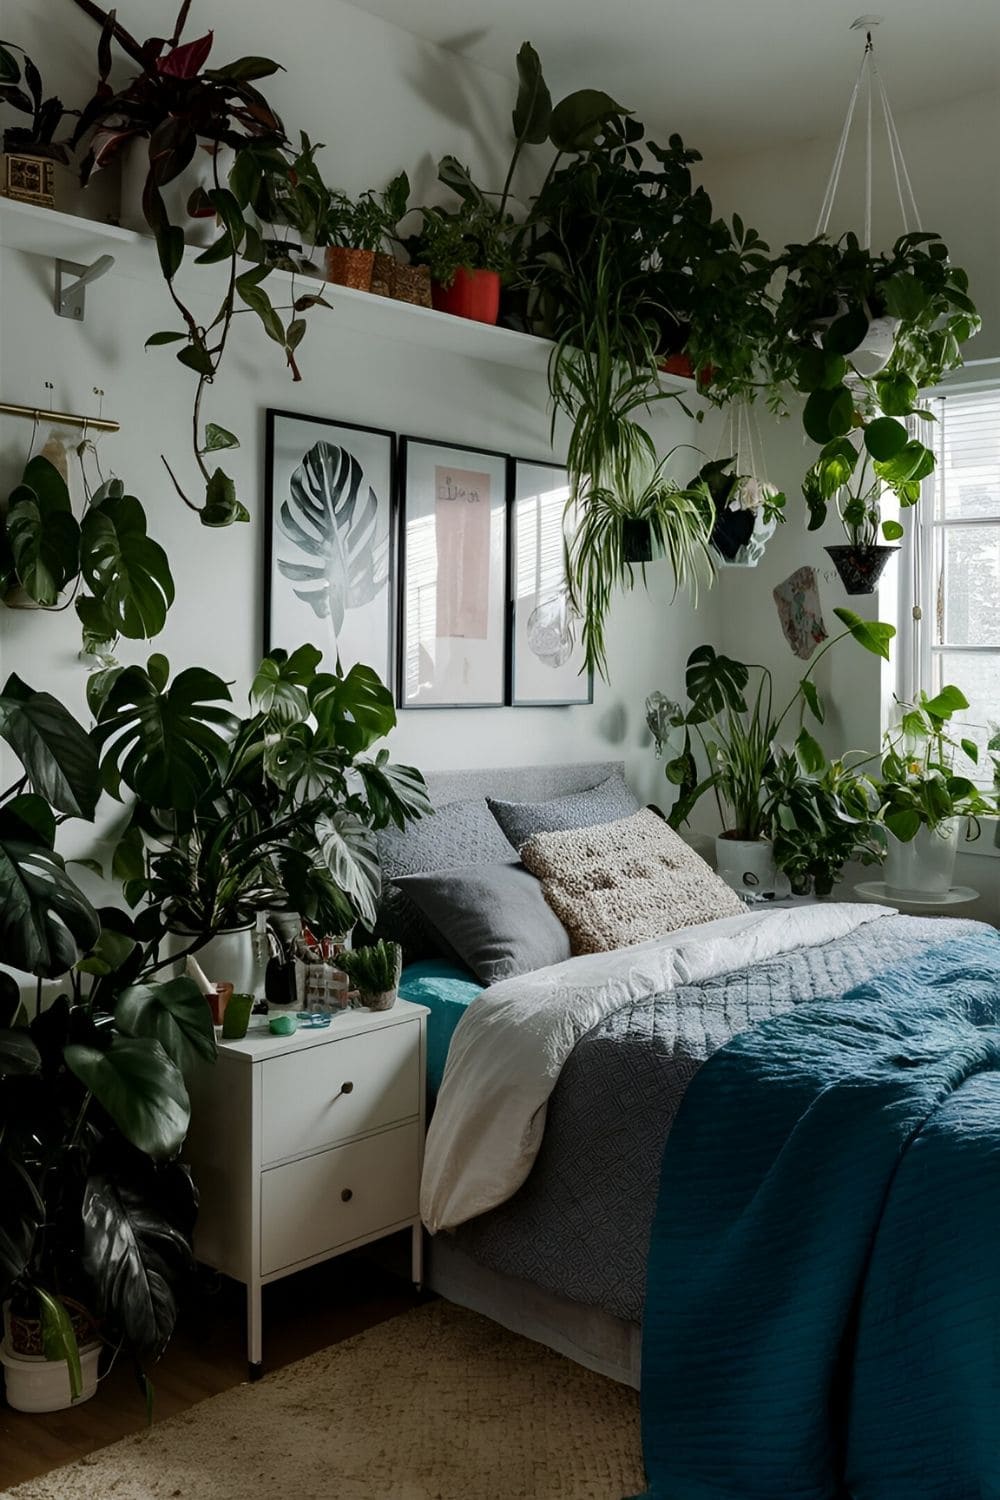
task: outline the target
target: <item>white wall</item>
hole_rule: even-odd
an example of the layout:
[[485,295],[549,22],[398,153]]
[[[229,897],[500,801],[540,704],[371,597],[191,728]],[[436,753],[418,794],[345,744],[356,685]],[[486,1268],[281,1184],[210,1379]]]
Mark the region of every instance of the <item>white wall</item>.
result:
[[[1000,179],[995,144],[1000,135],[1000,91],[898,117],[897,123],[923,225],[942,234],[955,262],[968,270],[972,293],[983,317],[983,331],[966,347],[968,360],[1000,356]],[[839,523],[831,520],[821,533],[808,533],[800,483],[816,448],[803,434],[798,409],[780,423],[761,408],[760,417],[769,478],[788,493],[787,517],[756,571],[728,569],[719,581],[721,647],[742,658],[762,661],[773,668],[784,691],[791,692],[803,668],[784,643],[769,592],[803,563],[819,569],[826,624],[834,628],[833,608],[843,604],[861,614],[895,620],[892,580],[899,563],[890,563],[888,587],[872,598],[848,598],[823,549],[844,539]],[[812,237],[835,146],[832,138],[705,163],[703,179],[720,213],[740,212],[774,248]],[[883,695],[893,684],[876,659],[846,641],[819,667],[819,678],[835,711],[820,736],[829,754],[849,747],[876,749],[880,738]],[[833,236],[863,222],[861,138],[849,153],[829,230]],[[960,861],[957,879],[984,891],[986,897],[969,913],[997,918],[1000,862],[972,855]],[[895,196],[884,161],[875,184],[872,244],[886,246],[902,231]],[[1000,380],[1000,363],[981,371]]]
[[[168,548],[178,593],[166,629],[153,646],[122,644],[122,660],[143,659],[150,649],[165,651],[174,669],[200,664],[230,680],[238,703],[245,691],[263,639],[261,613],[264,409],[273,406],[542,458],[551,457],[547,389],[544,376],[353,333],[339,325],[336,312],[317,314],[300,352],[304,381],[290,383],[280,353],[248,317],[234,338],[225,371],[205,414],[244,436],[244,447],[226,463],[253,515],[252,523],[218,531],[204,530],[174,495],[159,458],[163,451],[190,473],[188,436],[193,379],[166,350],[142,352],[148,333],[173,324],[167,292],[157,277],[120,266],[89,290],[85,324],[55,318],[51,306],[53,266],[47,258],[4,249],[0,254],[0,389],[5,399],[95,412],[94,386],[104,389],[104,413],[121,422],[121,433],[100,439],[101,463],[121,476],[146,505],[151,532]],[[501,167],[491,143],[507,141],[511,86],[389,25],[338,4],[295,4],[311,22],[281,31],[264,7],[239,5],[213,6],[219,60],[248,52],[274,52],[288,65],[270,91],[290,127],[303,124],[328,145],[328,175],[355,190],[451,149],[494,182]],[[610,629],[611,686],[598,682],[592,708],[401,712],[392,753],[428,769],[622,757],[639,795],[659,793],[661,774],[642,721],[644,696],[655,686],[678,688],[687,652],[716,633],[715,598],[704,596],[697,614],[685,598],[672,599],[672,583],[663,564],[650,569],[651,593],[639,590],[616,606]],[[0,680],[13,670],[83,713],[85,672],[76,659],[79,631],[73,614],[1,611]],[[66,2],[56,29],[46,0],[6,0],[4,34],[25,44],[69,101],[76,99],[97,31]],[[0,480],[9,490],[25,459],[30,423],[0,417]],[[137,0],[118,11],[135,35],[168,24],[163,4]],[[679,414],[657,421],[664,446],[692,438],[690,420]],[[67,829],[66,849],[78,853],[83,843]],[[196,1],[190,35],[197,35],[199,9]]]

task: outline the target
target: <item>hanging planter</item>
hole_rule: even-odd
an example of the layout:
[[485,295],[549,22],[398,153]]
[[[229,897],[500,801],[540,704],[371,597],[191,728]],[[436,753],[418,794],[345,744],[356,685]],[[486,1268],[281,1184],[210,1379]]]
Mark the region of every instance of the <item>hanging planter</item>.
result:
[[622,550],[624,561],[631,565],[645,564],[653,560],[653,544],[650,523],[645,519],[625,519],[622,523]]
[[710,498],[715,512],[711,546],[717,566],[756,567],[783,516],[785,495],[763,477],[762,444],[756,418],[749,402],[734,403],[730,409],[723,438],[732,456],[706,463],[692,482],[692,487],[701,486]]
[[846,544],[827,546],[825,550],[831,558],[848,595],[869,595],[875,592],[885,568],[893,554],[900,550],[898,546],[886,545],[859,545]]

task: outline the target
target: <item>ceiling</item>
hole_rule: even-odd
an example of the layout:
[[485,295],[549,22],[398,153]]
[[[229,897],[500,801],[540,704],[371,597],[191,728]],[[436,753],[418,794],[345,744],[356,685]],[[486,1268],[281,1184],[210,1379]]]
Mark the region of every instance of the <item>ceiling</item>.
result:
[[[540,53],[554,99],[582,85],[604,88],[653,128],[676,130],[705,153],[743,152],[794,139],[837,135],[863,48],[862,33],[849,30],[864,0],[616,0],[397,0],[351,0],[354,5],[513,79],[514,58],[521,41],[531,40]],[[875,31],[876,55],[895,113],[951,100],[1000,86],[1000,0],[875,0],[884,23]]]

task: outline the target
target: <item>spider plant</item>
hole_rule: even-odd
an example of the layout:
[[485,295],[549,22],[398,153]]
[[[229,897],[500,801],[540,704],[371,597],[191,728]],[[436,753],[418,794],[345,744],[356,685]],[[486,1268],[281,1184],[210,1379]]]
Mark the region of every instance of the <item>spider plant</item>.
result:
[[588,668],[596,668],[607,680],[606,621],[616,588],[629,592],[635,584],[634,564],[640,563],[645,584],[645,563],[663,557],[671,564],[677,588],[688,586],[696,596],[699,582],[710,580],[712,569],[709,547],[714,517],[710,503],[701,489],[682,489],[667,473],[673,451],[659,460],[651,436],[635,422],[623,421],[615,427],[609,452],[603,453],[596,481],[587,485],[578,501],[575,487],[568,506],[574,507],[579,522],[567,546],[567,573],[571,602],[582,618],[582,639]]

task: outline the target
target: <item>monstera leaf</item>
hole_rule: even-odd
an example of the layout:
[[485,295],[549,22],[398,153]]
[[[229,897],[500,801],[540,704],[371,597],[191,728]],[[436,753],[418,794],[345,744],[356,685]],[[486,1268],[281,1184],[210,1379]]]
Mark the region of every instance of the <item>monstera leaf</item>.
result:
[[366,927],[372,927],[376,919],[376,903],[382,887],[376,840],[373,831],[359,818],[345,810],[338,810],[318,820],[316,832],[321,854],[330,876]]
[[281,503],[278,527],[303,558],[278,558],[278,570],[294,585],[295,595],[311,607],[318,618],[329,618],[335,635],[342,629],[346,611],[370,603],[388,584],[388,538],[379,536],[379,501],[373,488],[367,483],[360,463],[347,449],[324,441],[312,446],[292,475],[288,498]]
[[90,736],[61,703],[48,693],[35,691],[12,673],[0,693],[0,736],[15,751],[35,791],[47,799],[58,812],[93,819],[99,789],[97,750]]
[[101,930],[97,913],[66,872],[63,860],[30,830],[26,831],[8,808],[0,818],[0,950],[6,963],[41,977],[54,978],[66,972],[95,943]]
[[161,631],[174,596],[174,585],[164,549],[147,535],[145,511],[136,497],[109,492],[92,505],[82,523],[82,569],[86,583],[100,602],[114,629],[130,639],[150,638]]

